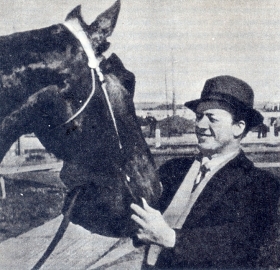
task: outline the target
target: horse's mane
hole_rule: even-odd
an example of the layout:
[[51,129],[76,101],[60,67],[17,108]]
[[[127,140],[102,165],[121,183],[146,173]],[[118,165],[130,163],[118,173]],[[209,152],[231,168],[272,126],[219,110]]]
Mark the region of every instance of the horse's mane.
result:
[[124,66],[122,62],[117,55],[113,53],[107,60],[100,63],[100,66],[104,74],[112,73],[113,74],[118,78],[123,86],[129,91],[133,98],[135,86],[135,75],[131,72],[127,70]]
[[62,24],[58,24],[45,28],[23,32],[16,33],[6,36],[0,36],[0,62],[2,67],[2,71],[4,70],[5,74],[11,73],[13,69],[22,67],[23,65],[27,65],[31,63],[35,63],[39,62],[43,60],[42,56],[46,53],[56,51],[61,52],[66,50],[67,45],[72,44],[77,44],[77,40],[73,36]]

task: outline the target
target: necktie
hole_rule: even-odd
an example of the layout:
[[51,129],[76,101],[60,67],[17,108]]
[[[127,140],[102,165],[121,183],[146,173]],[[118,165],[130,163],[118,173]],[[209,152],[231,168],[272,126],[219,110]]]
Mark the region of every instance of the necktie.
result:
[[207,169],[205,165],[201,165],[200,170],[200,177],[199,174],[197,179],[196,179],[192,189],[192,191],[193,193],[201,181],[203,178],[204,180],[204,178],[206,174],[210,169],[208,167]]

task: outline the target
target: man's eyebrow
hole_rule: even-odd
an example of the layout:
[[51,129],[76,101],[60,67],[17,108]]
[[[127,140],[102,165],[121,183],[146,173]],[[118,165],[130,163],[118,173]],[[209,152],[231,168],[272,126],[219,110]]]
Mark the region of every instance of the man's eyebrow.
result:
[[206,116],[215,116],[215,114],[213,113],[205,113]]

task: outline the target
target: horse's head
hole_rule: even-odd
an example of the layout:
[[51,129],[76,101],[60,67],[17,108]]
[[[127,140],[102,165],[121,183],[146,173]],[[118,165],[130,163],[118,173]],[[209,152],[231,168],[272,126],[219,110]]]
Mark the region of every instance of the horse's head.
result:
[[[24,101],[33,94],[46,87],[52,85],[64,90],[64,92],[71,92],[68,87],[75,88],[75,85],[69,85],[69,83],[80,85],[82,80],[87,79],[84,83],[87,87],[90,80],[90,72],[86,64],[87,58],[84,51],[79,42],[69,30],[65,27],[65,23],[71,21],[76,21],[79,23],[91,42],[91,46],[97,57],[102,57],[102,52],[109,48],[109,43],[105,40],[112,32],[116,23],[120,7],[120,3],[118,0],[112,7],[102,14],[90,25],[86,25],[80,14],[81,6],[76,7],[67,17],[64,24],[53,25],[47,28],[19,33],[17,33],[7,36],[0,37],[0,87],[1,91],[0,95],[1,99],[0,116],[5,116],[21,106]],[[85,73],[83,76],[77,76]]]
[[[106,60],[101,54],[110,46],[106,39],[111,34],[116,24],[121,2],[117,1],[112,7],[100,15],[90,26],[83,21],[79,6],[67,16],[65,23],[38,30],[15,34],[0,38],[0,97],[1,101],[0,114],[1,119],[0,154],[1,160],[14,141],[23,134],[34,132],[48,151],[64,161],[61,177],[71,191],[82,186],[73,215],[73,221],[93,231],[108,235],[123,235],[129,231],[129,204],[133,201],[138,201],[140,197],[144,197],[151,203],[155,203],[160,195],[160,185],[156,176],[154,163],[137,121],[133,100],[135,80],[133,73],[126,70],[119,58],[114,53]],[[78,37],[81,31],[86,44]],[[90,66],[95,65],[97,72],[88,67],[88,61]],[[103,83],[99,80],[104,77]]]

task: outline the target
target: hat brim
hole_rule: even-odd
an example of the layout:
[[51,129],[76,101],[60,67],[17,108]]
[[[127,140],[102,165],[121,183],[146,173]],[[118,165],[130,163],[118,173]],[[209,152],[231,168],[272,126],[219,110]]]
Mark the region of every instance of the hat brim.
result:
[[[246,117],[246,119],[244,119],[250,127],[251,128],[255,127],[263,123],[263,116],[256,110],[247,106],[244,104],[232,104],[220,99],[211,99],[207,100],[201,99],[197,99],[195,100],[189,101],[184,104],[185,106],[195,112],[197,112],[197,110],[198,106],[202,103],[209,103],[213,102],[214,106],[212,107],[206,107],[206,109],[214,108],[218,109],[222,109],[226,110],[224,104],[227,104],[232,110],[227,110],[231,112],[233,110],[239,112],[245,113]],[[216,104],[218,103],[216,102],[221,102],[220,106]]]

